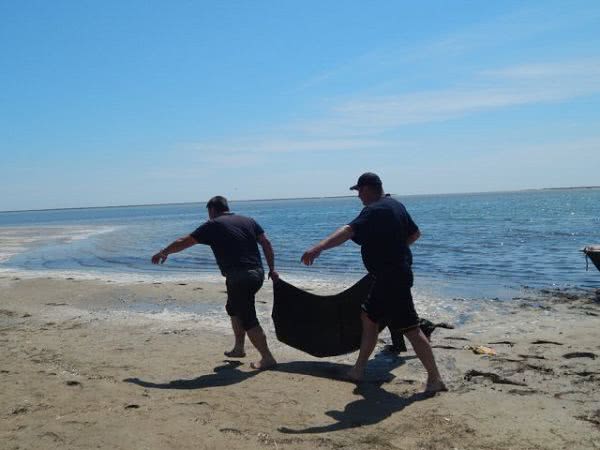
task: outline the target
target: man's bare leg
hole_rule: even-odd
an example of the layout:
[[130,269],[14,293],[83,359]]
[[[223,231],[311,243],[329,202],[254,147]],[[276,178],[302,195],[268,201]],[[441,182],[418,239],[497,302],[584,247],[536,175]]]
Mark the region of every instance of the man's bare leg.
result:
[[408,339],[410,341],[415,353],[427,371],[428,376],[426,385],[425,392],[433,392],[446,391],[447,389],[442,379],[436,364],[431,346],[428,340],[419,327],[403,332]]
[[261,356],[261,360],[255,363],[251,363],[251,367],[255,369],[262,370],[268,369],[276,365],[276,361],[269,349],[268,346],[265,333],[260,325],[259,325],[247,331],[248,336],[253,345],[256,347]]
[[235,342],[234,346],[232,350],[224,353],[226,355],[224,356],[241,358],[246,356],[245,351],[245,338],[246,332],[243,327],[240,319],[235,316],[231,316],[231,321],[233,332],[234,332]]
[[368,360],[376,345],[379,332],[379,327],[377,323],[372,321],[364,311],[361,314],[362,330],[360,351],[356,362],[352,369],[347,374],[347,378],[352,381],[362,381]]

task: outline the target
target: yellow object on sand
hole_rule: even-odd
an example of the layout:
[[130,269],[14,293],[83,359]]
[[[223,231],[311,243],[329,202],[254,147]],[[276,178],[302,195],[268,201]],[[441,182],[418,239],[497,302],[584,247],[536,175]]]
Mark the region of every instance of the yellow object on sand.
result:
[[495,356],[497,352],[493,349],[489,347],[478,345],[480,346],[472,346],[468,345],[470,346],[465,346],[465,349],[472,350],[475,354],[486,355]]

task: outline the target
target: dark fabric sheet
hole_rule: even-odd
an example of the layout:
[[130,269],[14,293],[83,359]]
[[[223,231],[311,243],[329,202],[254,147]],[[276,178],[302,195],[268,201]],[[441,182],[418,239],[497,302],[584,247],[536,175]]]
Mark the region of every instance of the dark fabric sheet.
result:
[[367,297],[372,281],[372,277],[366,276],[346,290],[338,294],[329,296],[320,296],[302,290],[280,279],[274,286],[274,301],[272,315],[278,340],[294,348],[318,357],[334,356],[349,353],[359,349],[362,329],[360,316],[361,310],[361,304]]
[[[274,286],[274,301],[272,315],[278,340],[292,347],[317,357],[338,356],[359,350],[362,328],[360,316],[362,303],[368,295],[373,279],[367,275],[350,288],[338,294],[329,296],[321,296],[304,291],[280,279]],[[454,326],[444,323],[434,323],[422,317],[419,321],[419,326],[429,340],[436,327],[451,329]],[[397,353],[406,351],[402,332],[398,330],[390,330],[393,343],[389,351]]]

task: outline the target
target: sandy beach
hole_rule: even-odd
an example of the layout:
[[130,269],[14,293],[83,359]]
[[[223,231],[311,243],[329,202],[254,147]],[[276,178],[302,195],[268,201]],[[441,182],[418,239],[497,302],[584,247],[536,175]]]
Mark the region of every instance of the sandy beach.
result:
[[[221,283],[118,283],[102,281],[45,278],[23,279],[6,273],[0,280],[0,327],[1,351],[0,440],[2,449],[100,448],[123,449],[245,449],[249,448],[452,449],[600,449],[600,345],[599,338],[600,292],[541,291],[509,303],[491,302],[468,320],[450,317],[426,317],[434,321],[455,321],[455,329],[437,329],[431,341],[450,392],[428,397],[418,394],[425,375],[412,350],[398,357],[379,352],[369,365],[366,382],[356,385],[337,379],[356,356],[317,359],[277,343],[269,316],[273,292],[268,282],[257,299],[261,319],[278,362],[277,369],[258,373],[249,367],[258,355],[247,343],[248,357],[237,360],[222,356],[232,345],[231,333],[224,319],[225,286]],[[481,345],[494,349],[497,355],[480,355],[471,350]],[[381,350],[389,337],[383,333],[377,351]]]

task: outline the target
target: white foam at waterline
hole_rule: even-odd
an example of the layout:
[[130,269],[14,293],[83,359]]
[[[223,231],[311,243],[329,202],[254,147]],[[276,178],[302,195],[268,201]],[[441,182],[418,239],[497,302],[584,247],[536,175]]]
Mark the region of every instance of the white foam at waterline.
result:
[[118,310],[104,311],[105,319],[123,320],[131,322],[135,324],[152,323],[162,329],[167,329],[175,325],[180,326],[184,325],[191,329],[197,329],[217,332],[222,333],[231,332],[230,320],[223,307],[221,312],[217,309],[204,312],[200,314],[198,313],[175,310],[165,307],[161,310],[156,312],[139,312],[127,310]]
[[86,239],[98,235],[111,233],[126,227],[124,226],[103,226],[105,225],[92,228],[86,227],[88,228],[83,227],[76,231],[79,235],[74,235],[66,236],[67,242],[78,240]]
[[26,249],[25,247],[14,247],[9,251],[8,252],[5,246],[0,252],[0,263],[6,262],[7,261],[14,256],[18,254],[22,253],[27,250]]
[[52,226],[27,227],[14,227],[0,228],[0,262],[4,262],[9,261],[12,257],[25,252],[32,248],[55,242],[62,242],[67,243],[78,240],[83,240],[94,236],[114,232],[124,226],[109,226],[103,225],[94,227],[84,226]]
[[[183,282],[190,283],[199,282],[224,284],[224,278],[219,274],[200,273],[196,274],[155,274],[137,273],[115,274],[95,272],[55,270],[18,270],[7,268],[0,268],[0,273],[23,279],[55,279],[60,280],[71,279],[82,281],[109,282],[122,285],[132,285],[140,283],[167,283]],[[505,302],[494,302],[489,300],[471,299],[436,298],[413,289],[415,304],[419,316],[437,322],[448,322],[460,325],[474,320],[481,314],[493,313],[498,314],[506,314],[509,308]],[[210,313],[202,314],[174,311],[167,311],[162,316],[155,313],[137,313],[147,314],[157,320],[176,320],[193,320],[203,323],[210,328],[221,331],[230,327],[228,316],[223,312],[214,317]],[[342,291],[358,280],[352,280],[347,283],[342,283],[338,280],[328,281],[299,278],[297,282],[287,277],[286,279],[300,287],[318,295],[331,295]],[[257,311],[262,324],[270,323],[270,311],[260,313],[261,307],[257,304]],[[270,282],[265,281],[265,288],[270,289]]]
[[[195,282],[224,283],[224,278],[220,273],[196,272],[192,273],[188,272],[179,273],[141,272],[116,273],[105,271],[47,269],[43,270],[8,268],[0,268],[0,272],[26,279],[41,278],[63,279],[70,278],[81,280],[89,280],[106,281],[127,284],[133,284],[139,282],[155,283],[184,282]],[[358,281],[361,277],[355,279],[319,278],[308,278],[294,275],[282,277],[288,282],[302,289],[310,289],[313,293],[321,295],[328,295],[340,292],[348,288]],[[265,285],[272,282],[265,278]]]
[[[83,225],[42,225],[44,226],[0,227],[0,239],[5,238],[33,239],[31,240],[44,239],[50,237],[54,238],[58,237],[71,238],[75,232],[76,237],[84,236],[82,237],[112,232],[125,227],[124,225],[119,226],[99,225],[95,226]],[[48,234],[49,230],[53,232]],[[44,232],[47,234],[40,234]]]
[[219,274],[209,274],[205,273],[191,274],[173,274],[135,273],[121,273],[99,272],[68,270],[56,270],[52,269],[38,270],[31,270],[8,268],[0,268],[0,273],[24,279],[39,279],[39,278],[60,280],[71,279],[83,281],[92,281],[109,282],[128,285],[135,284],[140,282],[149,283],[193,282],[224,283],[224,278]]

